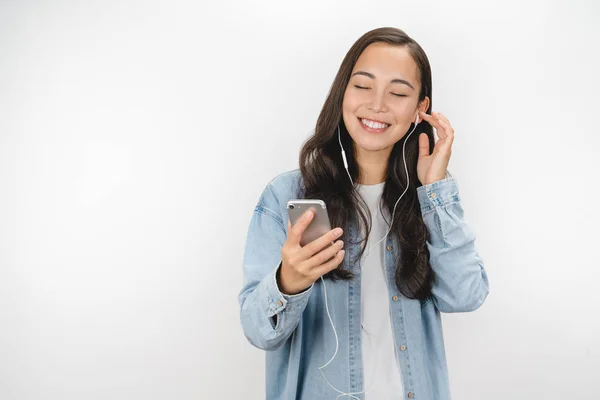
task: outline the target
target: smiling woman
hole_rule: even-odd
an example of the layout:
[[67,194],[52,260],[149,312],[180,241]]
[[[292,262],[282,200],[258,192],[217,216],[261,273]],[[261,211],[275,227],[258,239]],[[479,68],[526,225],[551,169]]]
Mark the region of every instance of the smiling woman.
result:
[[[409,46],[399,46],[384,42],[375,42],[370,44],[362,51],[355,64],[344,94],[342,114],[345,128],[353,140],[358,171],[358,182],[365,184],[375,184],[385,180],[388,160],[394,145],[407,134],[411,124],[416,121],[416,112],[428,110],[430,103],[430,93],[425,90],[426,86],[421,90],[419,67],[414,60]],[[422,66],[426,69],[422,75],[430,75],[428,63]]]
[[[301,149],[299,169],[279,174],[267,184],[258,201],[250,223],[244,255],[244,283],[239,295],[241,323],[248,341],[266,352],[267,399],[333,399],[343,397],[354,399],[408,399],[447,400],[450,396],[440,312],[474,311],[484,303],[489,291],[486,271],[474,243],[475,237],[465,222],[456,181],[446,173],[455,131],[442,114],[431,112],[432,92],[430,64],[423,49],[401,29],[381,28],[368,32],[356,41],[345,56],[316,123],[315,131]],[[286,204],[291,199],[322,199],[334,229],[302,247],[301,237],[311,222],[310,210],[292,226],[288,219]],[[437,130],[439,141],[434,141],[433,128]]]
[[[343,106],[344,123],[354,141],[361,144],[357,149],[358,165],[365,165],[364,157],[387,159],[392,147],[407,131],[414,117],[414,111],[419,93],[415,87],[419,74],[417,67],[406,47],[393,46],[380,42],[369,44],[358,59],[344,95]],[[379,181],[383,180],[385,164],[379,163],[379,171],[369,170],[369,178]],[[429,98],[425,97],[420,105],[421,111],[428,108]],[[385,136],[364,135],[363,131],[371,133],[380,133],[387,132]],[[370,146],[372,151],[385,150],[381,153],[369,153],[362,151]],[[367,177],[361,177],[365,184],[369,184]],[[357,128],[356,118],[359,122],[361,130]]]

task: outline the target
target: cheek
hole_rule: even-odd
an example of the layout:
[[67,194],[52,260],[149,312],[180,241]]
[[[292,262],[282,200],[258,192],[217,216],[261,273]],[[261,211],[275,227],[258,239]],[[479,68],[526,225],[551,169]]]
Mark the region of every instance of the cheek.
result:
[[345,91],[343,101],[343,109],[349,111],[356,111],[363,104],[368,100],[366,93],[362,93],[357,91],[350,88]]
[[349,112],[354,108],[355,104],[355,102],[352,96],[347,92],[346,92],[343,99],[342,108],[344,112]]
[[394,108],[393,113],[395,117],[398,122],[403,121],[409,120],[411,121],[415,119],[416,113],[416,108],[413,104],[409,104],[409,102],[405,102],[405,103],[398,106]]

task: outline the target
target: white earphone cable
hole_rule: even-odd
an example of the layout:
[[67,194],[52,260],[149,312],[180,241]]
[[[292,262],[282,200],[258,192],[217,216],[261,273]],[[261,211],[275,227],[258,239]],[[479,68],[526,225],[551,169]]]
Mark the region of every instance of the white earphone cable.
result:
[[[353,395],[365,393],[369,389],[373,383],[375,374],[374,374],[368,387],[364,391],[351,393],[342,392],[333,386],[327,379],[322,369],[328,366],[336,356],[339,348],[339,341],[333,321],[329,311],[327,297],[327,293],[325,281],[321,275],[320,279],[322,280],[326,311],[334,333],[336,344],[335,351],[331,359],[324,365],[318,368],[328,385],[337,392],[341,394],[336,397],[336,400],[343,396],[348,396],[353,399],[360,400],[359,398]],[[414,131],[419,123],[418,114],[414,126],[406,138],[403,144],[403,159],[406,177],[407,177],[407,184],[405,189],[395,204],[393,209],[392,218],[389,225],[388,231],[385,236],[374,245],[375,246],[386,238],[390,232],[396,207],[399,201],[407,191],[409,186],[409,177],[405,157],[405,146],[410,136]],[[338,139],[340,144],[342,155],[344,165],[351,182],[354,186],[354,183],[349,172],[346,156],[341,141],[339,124],[338,126]],[[369,250],[371,246],[367,249]]]

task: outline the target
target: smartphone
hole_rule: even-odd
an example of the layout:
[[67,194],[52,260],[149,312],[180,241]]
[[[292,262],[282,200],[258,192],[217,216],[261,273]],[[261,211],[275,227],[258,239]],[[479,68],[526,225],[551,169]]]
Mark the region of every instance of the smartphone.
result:
[[303,233],[299,245],[304,246],[328,232],[332,229],[324,201],[316,199],[295,199],[287,201],[287,208],[290,221],[292,226],[300,219],[307,210],[312,208],[314,212],[314,217]]

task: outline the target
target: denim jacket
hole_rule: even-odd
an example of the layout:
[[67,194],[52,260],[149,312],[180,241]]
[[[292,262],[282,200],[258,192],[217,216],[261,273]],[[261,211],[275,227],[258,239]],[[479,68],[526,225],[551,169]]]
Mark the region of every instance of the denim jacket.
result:
[[[243,259],[243,287],[239,293],[240,317],[244,334],[251,344],[266,351],[266,395],[269,400],[302,400],[337,399],[339,394],[327,384],[318,368],[330,360],[335,350],[335,337],[326,311],[321,279],[300,294],[286,295],[279,290],[275,276],[281,261],[281,249],[287,238],[287,201],[296,198],[301,178],[301,172],[297,169],[280,174],[267,184],[257,203],[250,221]],[[425,400],[450,400],[449,385],[440,312],[452,313],[474,311],[484,303],[489,291],[487,274],[474,243],[476,237],[464,220],[456,180],[448,174],[445,179],[417,188],[423,218],[430,234],[427,244],[430,254],[430,264],[434,274],[432,296],[425,300],[412,300],[401,295],[395,284],[395,262],[398,250],[391,231],[386,239],[385,270],[393,335],[406,398]],[[343,393],[363,392],[368,384],[363,376],[361,347],[361,267],[348,262],[360,252],[360,244],[350,245],[346,240],[344,266],[356,275],[351,281],[325,281],[329,311],[339,337],[339,348],[336,357],[323,371],[329,382]],[[348,235],[351,241],[356,243],[359,231],[355,225],[350,225]],[[368,399],[368,392],[354,396],[360,399]]]

